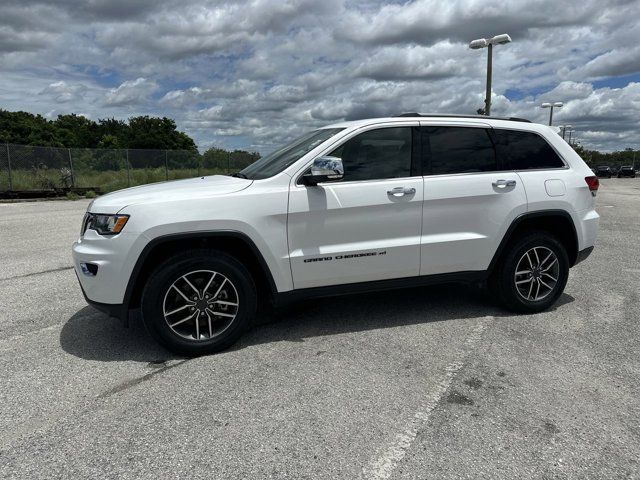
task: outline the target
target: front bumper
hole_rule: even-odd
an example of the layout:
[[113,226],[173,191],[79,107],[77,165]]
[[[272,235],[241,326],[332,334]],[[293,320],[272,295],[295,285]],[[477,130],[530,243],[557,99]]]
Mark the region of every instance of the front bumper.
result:
[[86,293],[83,287],[77,272],[76,270],[76,275],[78,279],[82,293],[84,297],[86,302],[91,306],[97,310],[107,315],[118,319],[128,324],[128,310],[125,304],[107,304],[94,301],[87,297]]
[[[135,264],[143,247],[146,243],[145,237],[135,233],[123,233],[110,237],[100,236],[95,231],[89,230],[73,244],[72,251],[74,268],[84,295],[88,302],[103,311],[110,310],[118,312],[120,307],[125,303],[125,292]],[[94,274],[91,274],[83,264],[87,264],[98,271]]]

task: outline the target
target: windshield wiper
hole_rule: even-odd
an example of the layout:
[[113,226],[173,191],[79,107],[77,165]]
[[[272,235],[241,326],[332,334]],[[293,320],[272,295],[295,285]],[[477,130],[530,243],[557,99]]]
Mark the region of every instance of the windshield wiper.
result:
[[230,176],[238,178],[248,179],[248,177],[244,174],[241,172],[238,172],[230,174]]

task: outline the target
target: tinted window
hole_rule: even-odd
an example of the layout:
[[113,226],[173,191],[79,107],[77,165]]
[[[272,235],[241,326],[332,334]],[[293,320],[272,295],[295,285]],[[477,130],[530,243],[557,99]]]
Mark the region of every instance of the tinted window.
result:
[[535,133],[496,129],[494,132],[498,155],[502,162],[505,168],[517,170],[555,168],[560,168],[564,166],[563,162],[550,145],[540,136]]
[[368,131],[349,140],[328,155],[342,158],[345,173],[343,181],[352,181],[407,177],[411,176],[412,140],[411,127],[397,127],[395,128],[386,128]]
[[426,171],[434,175],[441,174],[466,173],[490,171],[496,170],[496,159],[493,144],[486,129],[480,128],[458,127],[424,127],[423,138],[423,152],[425,152],[428,163]]

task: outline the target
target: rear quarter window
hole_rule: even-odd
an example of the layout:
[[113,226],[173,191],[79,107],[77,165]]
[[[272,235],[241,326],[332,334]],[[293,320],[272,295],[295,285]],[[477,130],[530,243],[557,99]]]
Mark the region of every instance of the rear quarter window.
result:
[[503,168],[517,170],[563,168],[565,164],[556,152],[543,137],[535,133],[500,129],[494,129],[494,136],[496,143],[497,154],[502,164]]

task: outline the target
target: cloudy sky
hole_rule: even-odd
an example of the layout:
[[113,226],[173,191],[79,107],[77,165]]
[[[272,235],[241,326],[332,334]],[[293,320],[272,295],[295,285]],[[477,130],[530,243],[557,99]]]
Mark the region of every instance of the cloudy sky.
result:
[[577,129],[576,136],[587,147],[609,150],[640,146],[640,1],[470,0],[453,1],[293,0],[214,1],[194,0],[3,0],[0,18],[0,109],[32,111],[52,118],[61,113],[79,113],[94,119],[148,114],[175,117],[179,127],[194,137],[201,150],[212,145],[269,151],[282,142],[306,130],[340,120],[391,115],[405,111],[460,113],[473,113],[483,104],[487,50],[468,50],[468,40],[509,32],[514,42],[494,49],[493,115],[520,116],[544,123],[549,111],[538,108],[542,101],[565,101],[565,107],[554,114],[555,124],[570,123]]

